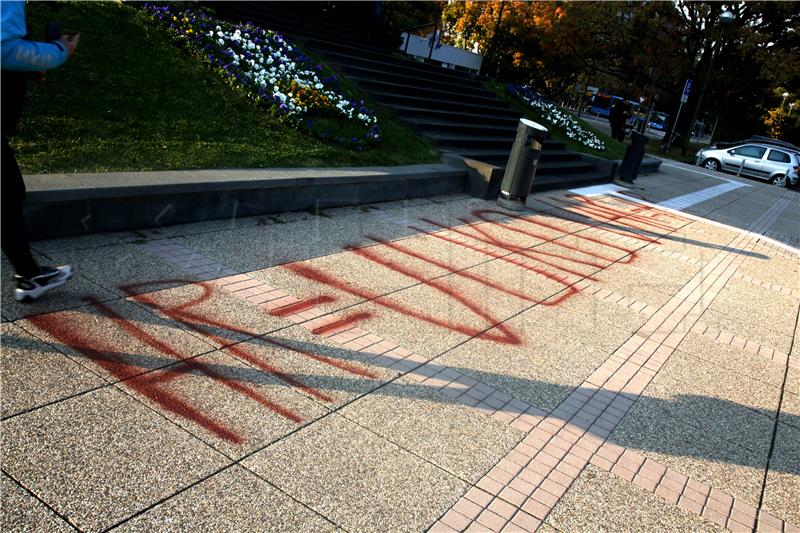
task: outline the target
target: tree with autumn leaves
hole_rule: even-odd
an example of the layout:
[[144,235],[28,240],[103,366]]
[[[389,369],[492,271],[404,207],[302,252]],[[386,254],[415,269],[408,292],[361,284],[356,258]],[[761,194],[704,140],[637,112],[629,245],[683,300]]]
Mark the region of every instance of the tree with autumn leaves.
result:
[[[767,133],[765,118],[778,107],[774,93],[776,87],[787,87],[794,100],[800,97],[800,10],[794,2],[696,2],[685,0],[670,2],[527,2],[514,0],[468,1],[443,3],[441,20],[446,43],[480,52],[485,55],[485,74],[507,81],[528,83],[559,101],[576,86],[593,85],[628,98],[642,98],[674,116],[686,78],[692,79],[695,86],[678,125],[679,131],[688,132],[702,85],[707,88],[698,119],[705,113],[721,117],[719,131],[724,138],[743,138],[754,133]],[[795,117],[788,116],[782,125],[785,136],[797,135],[798,110]],[[733,13],[733,22],[725,27],[718,17],[725,9]]]

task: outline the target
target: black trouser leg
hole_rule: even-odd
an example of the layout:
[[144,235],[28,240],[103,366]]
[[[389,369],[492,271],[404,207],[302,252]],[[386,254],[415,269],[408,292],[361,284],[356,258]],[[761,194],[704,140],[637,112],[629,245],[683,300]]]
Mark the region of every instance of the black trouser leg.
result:
[[2,199],[0,229],[0,243],[3,251],[11,262],[17,274],[28,278],[38,275],[39,269],[31,254],[30,247],[28,242],[23,213],[23,207],[26,191],[22,176],[13,152],[5,136],[2,137],[1,181],[2,189],[0,195]]

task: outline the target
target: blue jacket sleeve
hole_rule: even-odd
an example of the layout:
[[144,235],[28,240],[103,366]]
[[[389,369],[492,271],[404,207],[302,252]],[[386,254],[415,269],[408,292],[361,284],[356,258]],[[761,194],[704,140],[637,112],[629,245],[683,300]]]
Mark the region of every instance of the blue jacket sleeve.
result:
[[24,2],[8,1],[3,1],[0,7],[0,32],[2,36],[0,47],[2,53],[0,67],[4,70],[29,71],[38,71],[51,69],[59,66],[65,62],[68,57],[67,49],[58,41],[48,43],[28,41],[23,38],[27,32],[25,23]]

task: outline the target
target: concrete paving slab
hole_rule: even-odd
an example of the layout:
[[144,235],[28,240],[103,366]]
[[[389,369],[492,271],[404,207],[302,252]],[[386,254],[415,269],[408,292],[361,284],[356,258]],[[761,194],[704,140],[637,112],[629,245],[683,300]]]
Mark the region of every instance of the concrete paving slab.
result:
[[[551,279],[540,273],[501,261],[480,264],[466,271],[470,277],[452,275],[394,293],[378,300],[355,307],[353,311],[372,314],[365,327],[378,335],[391,339],[404,339],[403,346],[426,357],[432,357],[484,331],[544,299],[564,289],[564,285]],[[481,338],[481,342],[517,343],[519,333],[509,332],[502,326]]]
[[439,203],[429,203],[412,206],[405,206],[390,211],[391,218],[385,218],[385,213],[375,212],[371,215],[403,225],[429,230],[436,228],[462,226],[469,222],[480,221],[473,212],[488,210],[492,212],[484,215],[485,220],[508,220],[508,216],[517,216],[517,214],[499,207],[497,203],[478,199],[470,199],[457,202]]
[[568,235],[558,239],[553,243],[558,245],[579,250],[578,254],[594,258],[599,263],[603,265],[619,261],[623,261],[635,251],[637,247],[623,244],[619,240],[608,235],[598,234],[587,230],[583,230],[574,234]]
[[[452,316],[451,310],[452,304],[440,301],[438,305],[434,302],[429,300],[431,291],[423,286],[417,286],[379,299],[377,303],[371,301],[350,308],[345,316],[362,317],[355,325],[394,343],[402,343],[403,347],[425,358],[430,359],[467,340],[474,334],[474,324],[469,329],[447,318]],[[476,319],[473,314],[469,320],[474,323]],[[387,309],[384,305],[392,307]],[[400,310],[395,312],[392,308]]]
[[[544,303],[542,311],[553,314],[552,328],[566,330],[577,335],[579,339],[606,338],[604,330],[609,327],[613,328],[609,333],[609,342],[602,345],[617,348],[614,344],[622,335],[621,331],[632,335],[642,327],[648,319],[648,314],[635,311],[645,303],[636,296],[632,296],[638,300],[628,308],[621,303],[611,303],[616,298],[610,295],[608,300],[603,300],[604,289],[609,290],[601,281],[594,284],[593,289],[601,288],[601,292],[595,295],[590,294],[592,289],[587,289],[560,301],[558,295]],[[532,323],[530,332],[535,331],[536,326]]]
[[130,301],[154,314],[162,317],[176,326],[186,329],[207,343],[217,348],[244,341],[290,325],[287,319],[271,315],[266,309],[210,282],[202,282],[182,285],[132,297]]
[[0,515],[0,529],[5,532],[25,532],[34,530],[56,532],[70,532],[77,531],[60,517],[54,513],[27,491],[21,487],[5,474],[0,474],[0,485],[3,502],[3,511]]
[[800,492],[800,452],[797,445],[800,440],[800,428],[780,423],[777,428],[775,446],[771,460],[764,493],[764,509],[769,512],[795,525],[800,523],[800,506],[796,497]]
[[140,238],[149,240],[207,233],[248,228],[250,227],[283,223],[289,217],[275,218],[279,215],[266,215],[262,216],[250,216],[246,217],[234,216],[224,219],[197,222],[131,230],[130,233]]
[[583,212],[573,209],[577,204],[563,192],[556,192],[556,194],[540,193],[529,196],[526,202],[527,210],[523,212],[527,216],[532,214],[548,218],[552,221],[557,221],[561,224],[565,224],[569,228],[574,228],[578,230],[599,225],[603,221],[602,217],[594,217],[591,213]]
[[403,530],[424,530],[451,506],[467,490],[467,485],[453,476],[356,424],[336,414],[332,414],[313,425],[307,427],[245,460],[242,464],[291,496],[348,531]]
[[[705,264],[715,257],[721,251],[729,250],[733,251],[737,249],[729,246],[732,239],[711,233],[711,226],[703,224],[702,228],[697,227],[689,231],[685,228],[669,235],[660,238],[658,244],[649,244],[642,253],[657,252],[664,256],[666,251],[673,251]],[[677,261],[683,261],[680,257]]]
[[474,484],[516,445],[525,436],[523,432],[483,414],[470,407],[455,402],[444,394],[430,387],[418,384],[408,379],[401,379],[371,393],[343,409],[338,413],[350,419],[462,479]]
[[672,505],[639,487],[590,465],[586,468],[547,519],[546,523],[562,531],[624,531],[628,532],[649,531],[692,531],[717,532],[726,530],[713,523],[688,511]]
[[297,273],[297,269],[323,274],[341,281],[349,286],[367,291],[372,295],[382,295],[418,284],[421,279],[425,280],[443,276],[492,259],[484,254],[433,237],[417,236],[367,247],[299,262],[287,266],[283,265],[249,273],[253,278],[262,280],[272,286],[279,287],[303,301],[321,297],[333,297],[335,301],[321,303],[320,307],[328,312],[364,301],[368,295],[356,295]]
[[202,479],[228,463],[224,457],[121,391],[107,387],[3,421],[4,446],[2,452],[2,468],[42,500],[81,529],[97,531],[111,526]]
[[[232,356],[219,352],[214,352],[150,373],[120,387],[133,387],[146,382],[158,384],[158,391],[161,396],[169,394],[203,416],[193,416],[189,413],[165,409],[161,397],[156,401],[145,396],[141,398],[144,403],[190,433],[233,459],[237,459],[282,437],[304,424],[310,423],[327,412],[324,408],[258,369],[246,365]],[[213,421],[213,427],[206,422]]]
[[252,473],[238,466],[233,466],[199,483],[123,524],[117,531],[132,532],[149,532],[163,529],[167,526],[178,531],[196,530],[225,532],[258,531],[270,532],[297,531],[334,532],[337,528],[329,521],[300,504]]
[[789,391],[795,394],[800,394],[800,369],[795,366],[789,366],[787,374],[787,379],[786,383],[785,390]]
[[590,255],[586,253],[587,248],[583,247],[576,250],[565,248],[559,238],[559,242],[550,242],[535,246],[525,254],[526,261],[536,267],[554,275],[571,275],[579,278],[590,277],[610,264],[610,261]]
[[[397,372],[374,364],[368,357],[374,355],[341,348],[323,337],[311,333],[301,326],[296,326],[229,348],[228,353],[252,366],[263,369],[269,365],[298,381],[293,390],[317,401],[328,409],[339,407],[397,377]],[[273,373],[285,386],[292,385],[287,379]]]
[[[119,286],[148,282],[192,278],[165,260],[150,253],[143,249],[141,244],[119,244],[81,250],[66,250],[50,253],[54,260],[60,264],[71,264],[78,274],[120,296],[125,296],[126,292]],[[148,289],[131,289],[135,291]]]
[[73,360],[106,379],[113,382],[174,363],[176,360],[212,351],[213,346],[188,333],[176,322],[163,320],[142,308],[125,300],[116,300],[104,304],[88,306],[30,318],[19,322],[21,326]]
[[[165,268],[181,279],[189,276],[144,250],[146,244],[167,237],[300,298],[339,296],[321,306],[352,324],[429,358],[445,353],[436,361],[544,409],[553,408],[645,323],[651,308],[673,297],[703,263],[718,255],[740,233],[702,222],[689,222],[630,264],[615,264],[581,293],[535,306],[535,302],[565,288],[561,283],[493,256],[522,246],[551,254],[548,269],[587,269],[587,262],[610,262],[628,252],[581,238],[581,234],[626,247],[630,241],[591,228],[604,217],[560,210],[569,193],[556,191],[532,196],[541,212],[525,211],[522,219],[497,208],[496,202],[458,196],[226,220],[46,243],[48,252],[91,258],[92,279],[120,293],[114,282],[151,282],[138,287],[175,311],[171,317],[145,305],[143,298],[114,301],[117,321],[89,307],[55,315],[68,318],[37,348],[3,352],[68,354],[65,365],[123,382],[64,398],[77,382],[68,371],[37,356],[12,369],[45,390],[37,397],[54,399],[4,421],[3,438],[13,443],[14,462],[4,458],[4,472],[84,530],[102,529],[130,519],[129,528],[355,530],[424,530],[460,499],[492,497],[471,486],[521,437],[518,431],[404,378],[373,361],[358,341],[345,346],[271,314],[255,302],[255,292],[205,291],[198,283],[161,284]],[[689,335],[610,438],[752,505],[758,504],[784,369],[776,362],[695,334]],[[786,295],[759,285],[760,280],[800,289],[800,263],[784,251],[757,244],[742,260],[738,273],[753,272],[751,281],[733,279],[700,321],[785,351],[800,342],[799,328],[781,313]],[[633,484],[618,487],[602,482],[577,505],[570,499],[562,530],[623,529],[701,529],[673,516],[678,507],[659,509],[628,496]],[[783,198],[784,191],[748,186],[694,206],[701,211],[743,227]],[[791,447],[798,437],[791,433],[776,445],[766,498],[775,516],[790,517],[800,461]],[[655,189],[667,199],[722,182],[675,171],[660,182],[647,176],[639,192],[649,199]],[[800,370],[791,366],[781,408],[780,434],[797,430]],[[410,253],[383,248],[374,262],[344,249],[346,244],[370,244],[369,235],[394,240]],[[297,259],[341,279],[335,287],[271,265]],[[769,230],[790,232],[800,202],[786,207]],[[118,367],[98,366],[87,354],[124,353]],[[19,325],[44,337],[48,322],[35,316]],[[442,226],[450,228],[439,235],[468,240],[467,247],[424,234]],[[122,250],[124,269],[102,260],[107,251]],[[631,209],[617,198],[594,198],[611,209]],[[363,300],[387,293],[388,308]],[[5,325],[3,342],[15,338],[16,325]],[[186,348],[194,366],[176,364]],[[19,503],[36,516],[36,499]],[[478,339],[474,336],[498,321],[503,323]],[[243,466],[224,467],[251,452]],[[558,473],[576,473],[566,459]],[[800,298],[788,298],[795,314]],[[480,214],[492,221],[473,224]],[[9,317],[7,298],[0,315]],[[496,254],[478,252],[477,243]],[[441,275],[434,284],[419,281]],[[457,509],[474,512],[475,503]]]
[[113,245],[119,245],[141,240],[143,237],[135,232],[129,232],[118,232],[98,233],[53,239],[41,240],[31,242],[31,249],[42,254],[50,254],[63,251],[93,249]]
[[767,459],[771,427],[766,429],[758,449],[744,448],[729,435],[718,432],[701,421],[693,422],[674,416],[675,410],[669,410],[665,402],[657,398],[641,397],[609,437],[609,441],[637,452],[682,474],[723,491],[755,507],[758,503]]
[[704,325],[748,339],[776,350],[788,353],[792,345],[792,330],[777,331],[776,329],[757,323],[750,317],[736,317],[709,309],[704,312],[700,319]]
[[454,231],[458,229],[460,235],[469,236],[475,240],[500,251],[508,251],[503,247],[514,248],[512,247],[529,248],[540,245],[541,243],[559,238],[571,233],[583,230],[586,226],[552,214],[544,214],[527,211],[515,214],[499,209],[495,206],[490,206],[484,209],[474,211],[465,219],[472,222],[471,226],[460,224],[454,227]]
[[691,264],[650,251],[645,250],[638,253],[636,260],[629,264],[614,264],[595,275],[598,285],[604,288],[644,302],[655,307],[660,307],[664,304],[676,293],[698,272],[702,269],[703,264]]
[[766,357],[752,354],[730,345],[719,343],[708,337],[690,332],[678,346],[678,350],[706,362],[717,366],[726,369],[731,381],[735,381],[735,376],[739,374],[769,385],[778,389],[782,386],[785,367]]
[[8,323],[2,325],[2,338],[3,348],[0,357],[0,402],[2,406],[1,415],[4,418],[102,386],[107,382],[91,371],[73,361],[47,344],[16,325]]
[[[627,340],[631,333],[611,325],[610,319],[603,319],[606,309],[597,313],[581,314],[577,309],[596,306],[600,310],[603,306],[587,296],[576,296],[555,307],[538,306],[509,320],[506,324],[511,331],[520,333],[523,342],[517,345],[495,345],[475,339],[457,347],[438,359],[437,363],[453,367],[476,379],[544,410],[549,410],[555,407],[617,348]],[[620,323],[626,322],[618,317],[625,313],[608,313],[606,317],[617,317]]]
[[761,450],[768,441],[778,406],[780,389],[740,374],[735,374],[683,352],[676,350],[646,390],[647,397],[661,400],[663,407],[671,416],[704,426],[709,430],[726,436],[737,441],[740,445],[753,450]]
[[745,322],[752,321],[755,316],[760,326],[778,333],[784,334],[793,330],[797,322],[798,310],[800,310],[800,296],[789,296],[764,287],[756,286],[735,278],[730,280],[720,292],[709,309],[723,314],[737,322]]
[[768,251],[761,248],[760,252],[769,256],[767,260],[748,259],[737,269],[737,273],[747,275],[762,282],[769,283],[773,283],[785,288],[800,291],[800,260],[797,258],[783,258],[775,255],[773,251]]
[[721,246],[727,246],[741,233],[733,227],[730,228],[701,220],[686,219],[690,222],[676,231],[672,235],[689,238],[703,242],[707,242]]
[[377,219],[365,217],[341,217],[331,218],[318,216],[311,220],[299,221],[289,224],[262,226],[180,237],[176,241],[239,272],[249,272],[277,265],[341,252],[348,245],[366,245],[371,242],[364,235],[374,235],[384,239],[407,236],[409,231],[402,231],[396,226]]
[[784,396],[781,405],[781,413],[780,418],[781,422],[800,430],[800,396],[797,389],[791,390],[787,387],[784,391]]
[[502,310],[508,310],[508,315],[541,302],[554,295],[562,293],[568,288],[569,282],[559,281],[555,278],[565,276],[564,270],[543,262],[557,264],[549,257],[534,254],[530,255],[515,254],[505,258],[482,263],[466,270],[463,274],[450,276],[447,280],[454,284],[458,294],[471,297],[484,304],[486,309],[496,313]]

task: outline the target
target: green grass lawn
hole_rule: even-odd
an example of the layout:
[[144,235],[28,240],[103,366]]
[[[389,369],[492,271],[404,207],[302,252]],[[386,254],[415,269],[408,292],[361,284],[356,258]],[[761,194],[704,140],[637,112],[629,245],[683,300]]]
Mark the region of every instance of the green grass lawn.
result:
[[663,139],[653,138],[646,144],[645,149],[646,153],[667,159],[681,162],[694,164],[695,160],[695,155],[701,147],[707,147],[707,143],[690,143],[684,154],[682,148],[679,144],[674,146],[666,153],[660,153],[661,147],[665,141]]
[[390,118],[385,112],[378,112],[383,138],[381,147],[360,153],[304,135],[280,122],[229,87],[219,76],[191,58],[136,9],[116,2],[85,2],[41,3],[27,3],[29,29],[35,38],[41,38],[47,20],[61,20],[65,32],[82,32],[77,53],[63,66],[49,72],[44,87],[31,86],[19,134],[13,141],[23,173],[92,172],[123,170],[401,165],[439,161],[436,148]]

